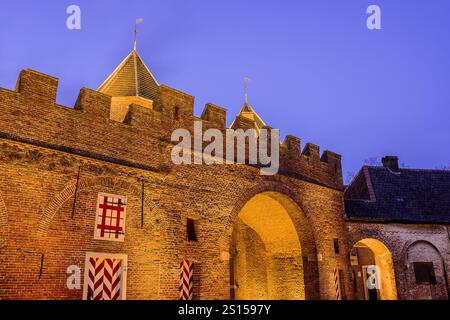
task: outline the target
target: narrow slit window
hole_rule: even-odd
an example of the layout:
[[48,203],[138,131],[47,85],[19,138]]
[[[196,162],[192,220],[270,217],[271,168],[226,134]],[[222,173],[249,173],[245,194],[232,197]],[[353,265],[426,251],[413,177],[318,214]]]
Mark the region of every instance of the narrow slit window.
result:
[[180,108],[177,106],[175,106],[174,109],[174,118],[175,120],[179,120],[180,112]]
[[340,252],[339,241],[340,240],[336,238],[334,239],[333,240],[334,250],[335,254],[339,254]]
[[187,221],[187,240],[190,241],[196,242],[197,241],[197,237],[195,227],[195,220],[188,218]]

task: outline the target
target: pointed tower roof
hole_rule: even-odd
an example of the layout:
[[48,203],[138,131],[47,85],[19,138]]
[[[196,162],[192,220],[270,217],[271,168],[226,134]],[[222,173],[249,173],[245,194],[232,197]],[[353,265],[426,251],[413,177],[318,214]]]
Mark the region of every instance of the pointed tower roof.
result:
[[147,99],[154,100],[157,94],[159,85],[157,81],[143,61],[135,49],[133,49],[130,54],[126,57],[106,80],[100,86],[97,91],[116,97],[131,96],[139,96]]
[[244,129],[248,129],[249,127],[253,127],[259,134],[259,130],[266,126],[264,122],[254,110],[251,106],[248,101],[248,84],[252,79],[248,77],[244,77],[244,104],[240,111],[234,120],[230,127],[230,128],[235,129],[240,128]]
[[257,131],[258,131],[266,125],[265,123],[260,117],[254,110],[248,102],[246,101],[230,127],[231,128],[235,129],[237,126],[237,119],[241,116],[254,122],[254,126]]

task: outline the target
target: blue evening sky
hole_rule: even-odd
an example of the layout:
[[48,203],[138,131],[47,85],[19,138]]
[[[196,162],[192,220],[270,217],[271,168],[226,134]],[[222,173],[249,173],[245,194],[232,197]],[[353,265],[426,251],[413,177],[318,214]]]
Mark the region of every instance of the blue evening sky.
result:
[[[367,158],[398,154],[400,161],[411,167],[430,168],[450,165],[450,1],[446,0],[281,0],[277,1],[253,0],[116,0],[2,1],[0,12],[0,87],[12,88],[21,69],[31,68],[60,78],[58,103],[73,106],[81,86],[95,89],[132,49],[134,19],[142,16],[144,23],[139,26],[138,51],[159,82],[196,96],[195,114],[199,116],[205,103],[212,102],[228,109],[228,124],[243,104],[243,77],[248,76],[253,79],[249,87],[250,103],[269,126],[281,129],[282,136],[290,134],[300,137],[303,143],[310,142],[343,155],[344,178],[348,171],[357,171]],[[382,12],[382,30],[372,31],[366,28],[366,9],[371,4],[380,5]],[[66,8],[72,4],[80,5],[82,14],[82,30],[66,29]]]

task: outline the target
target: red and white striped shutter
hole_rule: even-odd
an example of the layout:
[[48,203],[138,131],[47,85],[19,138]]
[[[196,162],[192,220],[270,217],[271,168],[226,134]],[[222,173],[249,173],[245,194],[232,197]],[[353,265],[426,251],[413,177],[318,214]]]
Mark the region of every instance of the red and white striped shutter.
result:
[[341,290],[340,285],[340,281],[339,270],[336,268],[334,268],[334,283],[336,298],[336,300],[342,300]]
[[84,299],[89,300],[124,300],[126,296],[126,267],[127,259],[125,255],[112,255],[104,254],[88,253],[86,257],[85,284]]
[[193,296],[193,264],[187,259],[183,259],[180,264],[180,300],[192,300]]

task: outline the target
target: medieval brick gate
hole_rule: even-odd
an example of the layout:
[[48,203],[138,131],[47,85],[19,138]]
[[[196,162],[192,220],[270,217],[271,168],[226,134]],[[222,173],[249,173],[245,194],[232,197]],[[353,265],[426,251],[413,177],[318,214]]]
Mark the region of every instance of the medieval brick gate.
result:
[[[337,263],[346,268],[345,241],[341,242],[341,254],[335,254],[333,247],[333,238],[345,239],[343,233],[336,232],[336,206],[340,205],[338,191],[328,190],[331,205],[323,205],[324,189],[305,182],[290,185],[286,178],[263,178],[257,173],[237,187],[233,182],[233,170],[223,183],[216,181],[202,181],[202,176],[185,176],[189,167],[163,175],[140,173],[140,180],[144,175],[148,180],[143,183],[119,167],[114,168],[114,174],[110,176],[98,172],[104,164],[94,161],[84,162],[80,175],[77,161],[61,171],[44,173],[50,162],[65,163],[66,155],[54,152],[53,157],[44,157],[33,167],[24,168],[28,186],[24,187],[13,173],[23,161],[34,161],[27,157],[5,167],[11,191],[4,193],[5,203],[20,203],[21,207],[10,206],[11,225],[8,244],[1,249],[2,261],[6,257],[8,269],[2,269],[7,279],[1,283],[2,298],[43,298],[74,299],[89,298],[87,287],[88,276],[83,277],[80,290],[70,290],[66,287],[67,267],[71,265],[81,266],[82,275],[88,271],[87,254],[112,259],[117,255],[127,255],[127,279],[122,284],[127,299],[177,299],[179,295],[179,263],[185,256],[194,263],[194,299],[230,299],[230,263],[234,263],[235,257],[229,254],[233,241],[233,232],[244,226],[240,219],[259,230],[271,253],[266,265],[270,275],[260,283],[268,291],[265,297],[297,299],[336,299],[333,272]],[[105,194],[118,195],[126,199],[126,223],[123,242],[96,239],[97,207],[103,204],[98,197]],[[194,220],[197,241],[187,241],[186,230],[188,217]],[[288,295],[272,289],[281,284],[277,277],[281,274],[285,275],[283,282],[293,293]],[[263,225],[280,223],[280,230],[264,230]],[[222,172],[222,166],[212,166],[207,170],[213,170],[212,175]],[[254,254],[265,255],[263,248],[254,248]],[[257,220],[251,214],[254,210],[262,211]],[[249,175],[254,169],[244,167]],[[105,269],[94,275],[103,276]],[[261,293],[255,293],[255,298],[262,298]],[[261,227],[252,225],[261,220]],[[251,274],[250,281],[259,279]],[[180,185],[184,191],[180,198]],[[303,194],[316,195],[304,198]],[[47,188],[56,191],[46,193]],[[24,201],[33,197],[33,202]],[[271,221],[270,212],[275,215]]]
[[[207,103],[200,117],[193,115],[195,97],[158,83],[137,52],[133,50],[97,90],[82,88],[73,108],[57,104],[58,79],[30,69],[22,70],[13,90],[0,88],[0,299],[178,299],[180,295],[180,266],[187,265],[185,297],[197,299],[261,298],[306,299],[445,299],[449,297],[449,246],[448,211],[437,210],[443,220],[428,220],[429,224],[407,224],[354,221],[345,213],[341,161],[340,155],[327,150],[322,153],[317,145],[307,143],[302,147],[300,138],[289,135],[279,144],[280,168],[275,176],[261,176],[259,163],[248,165],[174,165],[171,156],[175,143],[170,138],[175,129],[184,128],[192,135],[196,123],[202,122],[202,130],[215,129],[223,134],[228,128],[272,131],[250,105],[247,98],[231,125],[227,128],[226,109],[211,103]],[[353,199],[375,202],[372,183],[366,181],[371,169],[365,168],[355,181],[353,194],[368,192],[367,197]],[[378,267],[382,272],[380,289],[369,291],[365,286],[368,267]],[[448,181],[448,173],[441,173],[438,177],[420,176],[418,190],[423,191],[421,181]],[[68,270],[80,270],[78,285],[68,288]],[[391,170],[400,171],[396,157],[385,157],[382,164]],[[429,185],[433,191],[440,186],[439,193],[446,203],[447,185]]]
[[[195,121],[201,121],[204,129],[226,130],[226,109],[208,103],[200,118],[193,116],[194,97],[163,85],[158,85],[136,52],[132,52],[98,92],[83,87],[73,109],[55,103],[59,79],[31,70],[22,70],[14,90],[0,89],[0,194],[4,204],[0,203],[0,298],[35,299],[80,299],[84,298],[178,299],[180,295],[180,263],[186,259],[192,263],[192,298],[197,299],[261,298],[316,299],[352,298],[347,239],[345,230],[341,157],[330,151],[320,152],[319,146],[308,143],[302,148],[300,138],[288,135],[280,145],[280,169],[275,176],[262,176],[258,165],[231,164],[195,165],[175,165],[170,156],[175,143],[170,140],[172,131],[182,127],[193,133]],[[270,130],[247,102],[233,122],[233,128]],[[69,289],[67,282],[69,268],[80,267],[82,285]],[[264,260],[263,267],[255,269],[251,254]],[[136,87],[151,88],[149,93]],[[137,80],[153,82],[150,86]],[[138,96],[126,96],[131,91]]]

